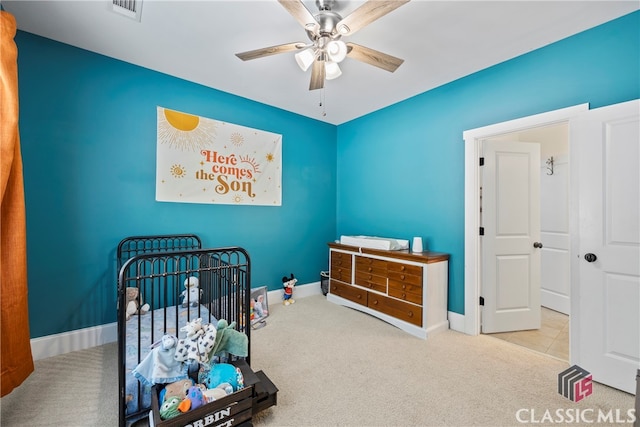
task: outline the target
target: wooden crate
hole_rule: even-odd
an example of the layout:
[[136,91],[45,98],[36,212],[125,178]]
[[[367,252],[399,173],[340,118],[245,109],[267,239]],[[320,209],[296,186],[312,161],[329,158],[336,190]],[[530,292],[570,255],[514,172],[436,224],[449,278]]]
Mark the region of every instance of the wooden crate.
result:
[[152,389],[152,403],[153,425],[157,427],[204,427],[208,426],[225,427],[239,426],[251,421],[252,416],[253,400],[253,386],[249,385],[240,390],[215,401],[207,404],[178,416],[167,420],[161,420],[159,412],[159,401],[158,397],[161,387],[155,386]]
[[254,372],[244,359],[230,362],[240,369],[244,378],[244,388],[232,394],[174,418],[167,420],[160,420],[158,395],[163,386],[153,386],[152,399],[153,427],[204,427],[208,426],[217,427],[251,426],[251,419],[253,415],[269,407],[277,405],[277,395],[278,389],[263,371]]

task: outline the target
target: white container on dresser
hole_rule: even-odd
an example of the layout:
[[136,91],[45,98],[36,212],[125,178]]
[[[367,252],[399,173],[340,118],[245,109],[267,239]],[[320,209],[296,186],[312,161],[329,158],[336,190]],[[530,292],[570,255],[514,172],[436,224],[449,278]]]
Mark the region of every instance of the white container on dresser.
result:
[[448,275],[448,254],[431,252],[414,253],[407,250],[393,251],[352,246],[336,243],[329,243],[330,257],[330,282],[327,297],[329,301],[361,311],[381,319],[419,338],[426,339],[428,335],[440,330],[449,328],[447,315]]

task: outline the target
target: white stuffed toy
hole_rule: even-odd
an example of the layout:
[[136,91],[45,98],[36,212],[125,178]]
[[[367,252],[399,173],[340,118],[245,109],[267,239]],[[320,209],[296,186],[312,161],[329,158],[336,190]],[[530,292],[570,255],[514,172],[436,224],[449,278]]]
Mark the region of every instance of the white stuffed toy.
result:
[[186,333],[186,338],[178,340],[176,351],[174,356],[175,360],[182,362],[191,361],[195,361],[206,365],[209,361],[209,355],[215,344],[217,333],[216,325],[210,324],[202,324],[202,319],[198,318],[188,323],[179,330]]
[[199,287],[199,278],[191,276],[186,279],[184,283],[185,289],[181,294],[182,298],[182,306],[185,307],[188,305],[192,307],[198,307],[200,297],[202,292]]

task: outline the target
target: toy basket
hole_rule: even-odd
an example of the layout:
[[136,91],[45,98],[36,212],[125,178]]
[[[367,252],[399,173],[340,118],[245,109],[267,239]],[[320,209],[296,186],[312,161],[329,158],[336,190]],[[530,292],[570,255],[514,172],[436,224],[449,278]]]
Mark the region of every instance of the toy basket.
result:
[[248,427],[252,425],[252,416],[271,406],[277,405],[277,395],[278,389],[262,371],[254,372],[244,359],[231,362],[242,371],[245,387],[231,394],[171,419],[161,420],[159,410],[160,406],[159,399],[159,394],[164,385],[154,385],[152,389],[152,412],[149,418],[150,427],[170,427],[223,426],[227,427],[236,426]]

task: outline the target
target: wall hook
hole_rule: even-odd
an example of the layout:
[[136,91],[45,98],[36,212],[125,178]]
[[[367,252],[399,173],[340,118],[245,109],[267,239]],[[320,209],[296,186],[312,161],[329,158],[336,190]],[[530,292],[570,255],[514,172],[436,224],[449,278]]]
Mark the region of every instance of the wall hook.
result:
[[554,171],[554,160],[552,155],[551,157],[546,160],[547,168],[547,175],[553,175]]

